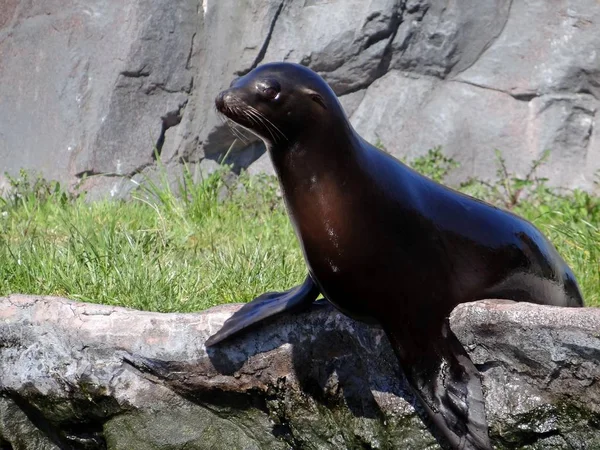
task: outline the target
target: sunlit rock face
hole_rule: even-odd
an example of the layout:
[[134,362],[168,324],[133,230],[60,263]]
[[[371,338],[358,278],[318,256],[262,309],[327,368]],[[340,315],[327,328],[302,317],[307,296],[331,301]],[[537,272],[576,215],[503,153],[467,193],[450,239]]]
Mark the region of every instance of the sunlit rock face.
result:
[[[214,112],[213,97],[238,76],[267,61],[301,62],[321,74],[338,94],[353,124],[362,136],[397,156],[411,159],[436,146],[462,164],[450,175],[450,183],[473,177],[488,179],[496,178],[495,149],[503,152],[509,171],[523,175],[547,149],[552,153],[537,175],[547,177],[553,185],[594,189],[595,174],[600,168],[600,142],[596,117],[600,101],[600,6],[596,0],[550,2],[534,0],[450,1],[408,0],[283,1],[279,0],[165,0],[45,1],[5,0],[0,12],[0,152],[3,169],[14,175],[21,166],[92,192],[91,196],[125,196],[145,175],[154,176],[158,153],[171,179],[176,177],[183,161],[205,171],[212,171],[230,147],[235,137]],[[263,146],[250,136],[245,142],[238,140],[227,158],[236,171],[246,167],[253,172],[273,172]]]

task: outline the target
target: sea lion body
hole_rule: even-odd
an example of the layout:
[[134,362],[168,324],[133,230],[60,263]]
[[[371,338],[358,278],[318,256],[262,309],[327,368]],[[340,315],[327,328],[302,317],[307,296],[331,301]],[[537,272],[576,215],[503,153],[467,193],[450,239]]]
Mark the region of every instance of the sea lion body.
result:
[[431,181],[362,139],[352,128],[334,93],[317,74],[299,65],[280,63],[263,65],[236,81],[216,99],[218,110],[264,139],[282,188],[286,206],[303,251],[309,274],[303,285],[284,293],[267,293],[241,308],[206,344],[211,346],[262,320],[293,308],[307,307],[320,292],[342,312],[356,319],[383,325],[408,380],[426,410],[442,444],[458,449],[490,449],[481,388],[477,371],[449,327],[447,317],[457,304],[485,298],[498,298],[564,306],[581,306],[583,301],[572,272],[546,238],[529,221]]
[[[517,216],[466,196],[425,178],[378,149],[363,142],[362,165],[355,171],[345,170],[344,174],[352,179],[352,183],[326,181],[319,186],[320,173],[312,175],[316,182],[303,188],[288,175],[285,182],[294,185],[287,208],[295,221],[310,272],[325,296],[347,314],[357,318],[389,313],[391,304],[398,303],[403,312],[417,298],[427,301],[426,292],[435,292],[436,307],[445,317],[459,303],[488,298],[503,298],[564,306],[581,306],[580,297],[576,291],[573,274],[546,238],[529,222]],[[381,303],[384,311],[376,311],[378,304],[365,305],[364,298],[376,294],[387,296]],[[321,205],[319,199],[325,195],[328,199],[336,198],[331,204]],[[305,160],[293,163],[309,165]],[[427,309],[435,305],[423,305]]]

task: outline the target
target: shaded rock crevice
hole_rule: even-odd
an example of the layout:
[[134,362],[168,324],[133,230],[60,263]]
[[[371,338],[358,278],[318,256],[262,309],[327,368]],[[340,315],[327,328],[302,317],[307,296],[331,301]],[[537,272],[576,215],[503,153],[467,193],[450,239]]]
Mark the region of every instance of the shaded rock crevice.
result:
[[337,95],[345,95],[354,93],[367,88],[378,79],[385,75],[389,70],[393,54],[393,43],[403,19],[403,16],[406,3],[402,2],[392,14],[390,19],[388,29],[370,36],[365,45],[364,50],[366,50],[375,44],[382,41],[387,41],[384,48],[378,65],[373,76],[361,84],[358,84]]
[[[395,1],[390,11],[381,10],[375,11],[365,18],[358,33],[347,33],[352,36],[351,41],[343,49],[343,57],[335,56],[328,57],[320,52],[311,52],[299,62],[314,70],[324,77],[338,96],[351,94],[367,88],[380,77],[384,76],[389,69],[393,54],[393,43],[400,26],[403,22],[406,5],[406,1]],[[360,70],[360,78],[352,74]]]
[[149,69],[145,67],[135,70],[125,70],[121,72],[120,73],[121,76],[128,78],[145,78],[149,77],[151,73]]
[[8,397],[25,415],[32,425],[38,430],[53,444],[62,449],[71,450],[73,449],[72,445],[69,443],[60,434],[49,422],[38,409],[29,403],[24,399],[14,395]]
[[[196,40],[197,32],[195,32],[192,34],[189,51],[185,65],[185,69],[189,70],[193,69],[193,67],[192,62],[195,51]],[[190,93],[193,85],[193,77],[192,79],[192,84],[190,87],[189,91]]]
[[[155,166],[157,158],[161,157],[167,136],[167,131],[177,126],[181,123],[193,86],[193,79],[188,86],[175,90],[168,88],[166,83],[162,82],[154,83],[149,83],[144,89],[146,95],[153,95],[156,90],[168,94],[178,94],[177,98],[181,98],[175,109],[169,110],[160,117],[160,129],[154,145],[150,146],[149,157],[147,161],[135,167],[124,173],[109,171],[105,172],[88,169],[83,170],[74,174],[75,178],[80,179],[85,177],[98,176],[111,178],[118,177],[116,178],[130,179],[142,173],[147,169]],[[122,75],[134,79],[141,78],[146,79],[151,77],[151,72],[142,69],[132,72],[123,72]],[[165,159],[161,161],[166,164],[170,162],[174,155],[170,155]],[[183,98],[179,94],[184,94]]]
[[[114,399],[105,397],[97,397],[88,393],[82,393],[82,385],[76,386],[64,386],[65,390],[72,389],[74,397],[87,396],[87,398],[75,399],[66,404],[62,404],[46,397],[39,392],[31,392],[25,395],[2,394],[0,397],[8,401],[26,417],[30,427],[26,434],[31,435],[34,430],[39,431],[40,440],[52,445],[61,450],[97,449],[103,450],[107,448],[103,433],[103,427],[104,423],[123,412],[114,412]],[[68,408],[72,410],[73,415],[65,420],[58,415],[45,413],[55,407]],[[43,448],[32,440],[24,439],[25,446],[20,448],[30,448],[34,449]],[[2,422],[6,422],[4,426],[0,423],[0,443],[2,440],[2,429],[11,428],[5,425],[11,422],[10,417]],[[15,409],[10,415],[17,415]]]
[[155,162],[162,153],[163,146],[165,142],[166,131],[180,124],[182,119],[183,114],[185,107],[188,104],[186,99],[182,104],[180,104],[176,110],[170,111],[161,117],[161,130],[159,136],[155,145],[155,150],[152,154],[152,158]]
[[461,67],[460,70],[455,73],[454,76],[455,77],[466,71],[477,63],[485,53],[503,34],[507,26],[508,22],[510,18],[514,0],[507,0],[508,2],[507,10],[502,24],[500,28],[496,34],[491,36],[489,40],[485,44],[482,48],[477,56],[469,63],[465,67]]

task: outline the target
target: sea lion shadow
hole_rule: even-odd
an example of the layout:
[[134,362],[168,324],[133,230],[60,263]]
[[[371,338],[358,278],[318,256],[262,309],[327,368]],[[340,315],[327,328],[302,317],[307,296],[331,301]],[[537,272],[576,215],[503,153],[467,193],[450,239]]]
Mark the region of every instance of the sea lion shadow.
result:
[[235,407],[241,409],[257,406],[266,410],[265,399],[271,389],[278,391],[280,382],[296,384],[299,391],[327,409],[346,407],[356,418],[386,419],[379,402],[389,404],[390,396],[402,398],[415,408],[415,398],[408,386],[387,337],[380,327],[359,322],[345,316],[325,302],[315,302],[308,311],[288,314],[265,321],[226,341],[206,349],[206,353],[197,359],[180,361],[149,358],[123,351],[122,359],[146,378],[164,385],[177,394],[197,404],[210,404],[221,407]]
[[[414,396],[408,387],[386,335],[380,327],[357,322],[341,314],[326,302],[315,302],[307,312],[288,314],[265,322],[225,343],[206,349],[212,366],[221,374],[236,377],[241,372],[247,371],[246,364],[256,367],[252,360],[261,355],[265,355],[265,364],[274,363],[275,359],[269,359],[269,353],[284,348],[283,353],[274,357],[284,359],[276,362],[285,364],[286,357],[291,365],[291,382],[297,382],[299,390],[326,407],[345,405],[355,417],[384,419],[384,415],[376,397],[381,398],[390,393],[414,405]],[[389,402],[389,395],[384,401]]]

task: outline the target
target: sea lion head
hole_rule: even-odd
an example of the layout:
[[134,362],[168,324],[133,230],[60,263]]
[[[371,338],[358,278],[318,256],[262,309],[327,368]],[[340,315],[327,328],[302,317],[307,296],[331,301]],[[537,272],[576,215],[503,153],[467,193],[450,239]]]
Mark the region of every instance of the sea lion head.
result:
[[260,66],[232,82],[229,89],[222,91],[215,100],[216,107],[218,111],[255,134],[271,147],[291,145],[298,140],[300,134],[333,126],[332,120],[341,118],[346,121],[345,115],[335,95],[327,83],[316,73],[301,65],[289,63],[271,63]]

